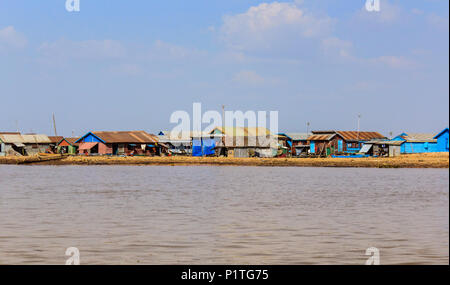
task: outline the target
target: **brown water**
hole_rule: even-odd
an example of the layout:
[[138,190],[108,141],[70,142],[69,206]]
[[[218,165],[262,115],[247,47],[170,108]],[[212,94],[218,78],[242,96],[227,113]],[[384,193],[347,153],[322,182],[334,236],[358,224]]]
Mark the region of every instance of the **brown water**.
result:
[[367,247],[376,247],[380,250],[381,264],[449,264],[449,169],[360,169],[328,168],[279,168],[192,166],[185,167],[153,166],[0,166],[0,264],[65,264],[65,248],[76,247],[81,251],[81,264],[357,264],[364,264],[368,257],[364,255]]

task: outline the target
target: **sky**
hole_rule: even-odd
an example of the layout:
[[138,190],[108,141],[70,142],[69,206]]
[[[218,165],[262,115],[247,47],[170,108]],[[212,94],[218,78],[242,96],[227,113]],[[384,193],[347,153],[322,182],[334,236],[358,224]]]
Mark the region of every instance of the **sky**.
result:
[[169,120],[172,113],[178,110],[192,111],[193,102],[202,103],[202,111],[220,110],[223,104],[228,111],[279,111],[279,130],[283,132],[305,132],[308,121],[312,130],[357,130],[357,115],[361,114],[360,129],[367,131],[378,131],[386,136],[407,132],[438,132],[449,125],[449,0],[380,0],[380,11],[368,12],[365,7],[366,0],[303,0],[281,1],[231,0],[80,0],[80,12],[67,12],[65,0],[30,1],[26,0],[0,0],[0,131],[16,131],[53,134],[52,116],[54,112],[59,136],[81,135],[89,131],[112,130],[145,130],[153,133],[175,127]]

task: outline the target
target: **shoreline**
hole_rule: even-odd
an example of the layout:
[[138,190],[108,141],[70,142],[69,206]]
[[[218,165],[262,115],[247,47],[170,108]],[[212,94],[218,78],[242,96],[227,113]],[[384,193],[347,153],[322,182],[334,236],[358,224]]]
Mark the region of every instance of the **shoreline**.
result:
[[167,157],[139,157],[73,156],[50,155],[23,157],[0,157],[0,165],[138,165],[142,166],[149,165],[185,166],[194,165],[236,166],[288,167],[328,167],[381,168],[449,168],[449,153],[426,153],[424,154],[412,154],[391,158],[375,158],[371,157],[365,158],[244,158],[210,157],[183,157],[179,156]]

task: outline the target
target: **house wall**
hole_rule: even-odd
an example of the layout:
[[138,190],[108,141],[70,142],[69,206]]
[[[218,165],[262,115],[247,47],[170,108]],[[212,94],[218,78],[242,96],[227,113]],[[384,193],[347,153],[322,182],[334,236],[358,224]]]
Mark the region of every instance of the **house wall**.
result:
[[99,142],[99,143],[101,142],[98,138],[91,134],[87,135],[86,137],[84,137],[82,141],[85,142]]
[[400,155],[401,153],[401,147],[399,146],[394,145],[390,145],[389,148],[389,157],[395,157]]
[[361,150],[363,143],[359,142],[349,142],[345,141],[344,144],[344,151],[348,152],[349,153],[357,153]]
[[39,153],[45,153],[45,152],[49,147],[50,149],[50,144],[26,144],[24,149],[25,149],[27,155],[36,155]]
[[[2,152],[5,153],[6,156],[10,155],[14,155],[18,153],[14,150],[14,149],[11,144],[3,144],[3,148]],[[19,153],[20,155],[23,153]]]
[[431,142],[404,142],[401,146],[401,153],[407,154],[416,153],[438,152],[438,147],[437,143]]
[[[326,154],[326,148],[330,148],[330,153],[333,153],[338,151],[339,144],[339,140],[343,141],[342,151],[346,151],[347,149],[345,142],[341,137],[337,136],[335,136],[332,140],[328,141],[311,141],[310,146],[311,144],[311,151],[309,152],[316,154]],[[312,149],[313,150],[315,151],[313,153]]]
[[70,146],[72,145],[68,146],[68,153],[71,154],[76,154],[77,152],[77,147],[75,146]]
[[449,132],[447,129],[447,131],[441,134],[437,139],[436,151],[439,152],[449,152]]
[[112,146],[110,145],[106,145],[100,142],[98,144],[98,153],[102,155],[112,154]]
[[249,149],[247,148],[238,148],[234,149],[234,157],[238,157],[243,158],[249,157]]

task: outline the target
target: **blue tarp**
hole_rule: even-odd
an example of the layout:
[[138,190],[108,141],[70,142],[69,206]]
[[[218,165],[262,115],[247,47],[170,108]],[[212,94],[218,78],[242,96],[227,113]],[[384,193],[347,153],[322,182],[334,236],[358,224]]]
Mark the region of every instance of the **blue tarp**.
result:
[[192,156],[199,157],[203,156],[202,155],[202,144],[201,139],[193,139],[192,142]]
[[215,154],[215,139],[204,138],[202,139],[193,139],[192,144],[192,156],[199,157],[204,156],[211,155]]
[[203,139],[203,155],[214,155],[215,153],[215,140],[213,139]]

